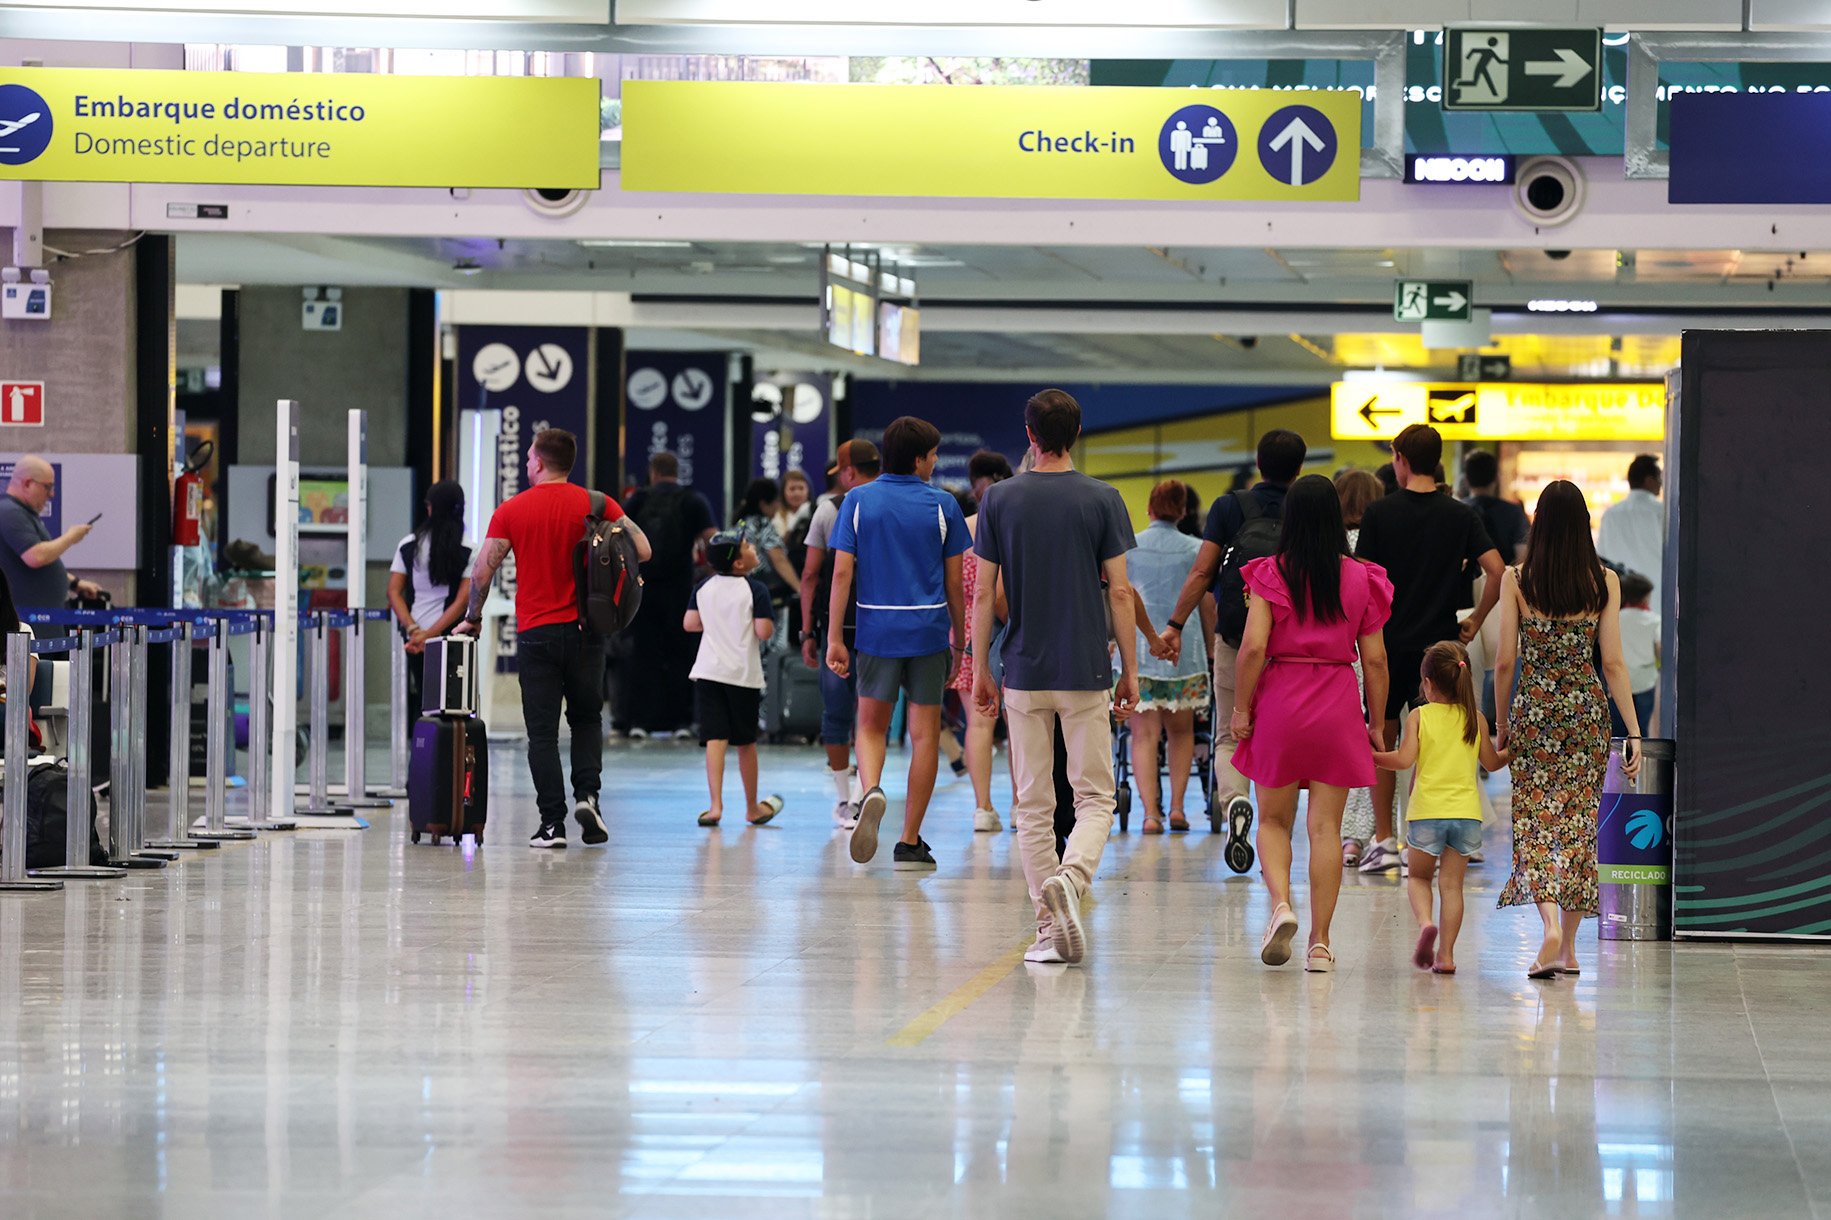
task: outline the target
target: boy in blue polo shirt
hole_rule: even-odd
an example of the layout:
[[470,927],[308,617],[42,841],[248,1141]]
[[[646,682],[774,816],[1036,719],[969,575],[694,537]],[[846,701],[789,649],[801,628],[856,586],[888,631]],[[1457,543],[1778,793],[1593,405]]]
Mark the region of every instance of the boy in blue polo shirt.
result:
[[[880,785],[891,717],[899,692],[905,694],[911,751],[903,832],[893,854],[897,870],[934,870],[932,850],[918,834],[936,779],[942,699],[962,655],[950,642],[964,638],[961,554],[972,544],[955,497],[927,483],[938,458],[939,432],[930,422],[903,416],[886,428],[882,447],[883,475],[847,493],[830,538],[834,556],[830,621],[843,621],[854,578],[858,583],[857,620],[858,718],[856,732],[859,780],[865,791],[849,847],[854,862],[867,863],[874,857],[887,799]],[[852,661],[837,634],[828,647],[827,664],[835,674],[846,678]]]

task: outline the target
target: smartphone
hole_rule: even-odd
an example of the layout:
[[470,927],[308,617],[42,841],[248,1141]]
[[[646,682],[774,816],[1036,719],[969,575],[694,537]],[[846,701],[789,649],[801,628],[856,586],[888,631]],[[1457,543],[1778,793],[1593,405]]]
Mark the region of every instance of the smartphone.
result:
[[101,519],[104,514],[102,513],[98,513],[88,521],[88,525],[92,526]]

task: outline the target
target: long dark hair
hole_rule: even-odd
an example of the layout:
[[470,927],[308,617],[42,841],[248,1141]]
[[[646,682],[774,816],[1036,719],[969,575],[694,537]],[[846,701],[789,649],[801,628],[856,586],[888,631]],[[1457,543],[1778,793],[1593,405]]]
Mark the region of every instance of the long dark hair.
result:
[[1591,533],[1591,516],[1582,491],[1569,481],[1557,480],[1547,485],[1540,496],[1528,538],[1527,554],[1520,571],[1520,590],[1528,606],[1552,618],[1569,618],[1599,613],[1607,603],[1607,586]]
[[0,572],[0,634],[8,634],[20,631],[21,619],[8,581],[3,572]]
[[759,516],[766,516],[763,505],[778,501],[781,496],[780,486],[772,479],[764,477],[753,480],[748,486],[742,501],[734,517],[734,523],[740,523],[748,517]]
[[426,558],[428,575],[434,586],[452,586],[461,582],[466,574],[466,551],[463,545],[465,500],[462,486],[455,480],[442,480],[430,486],[426,498],[427,516],[416,532],[417,544]]
[[1299,616],[1323,623],[1342,621],[1345,617],[1341,603],[1341,559],[1349,553],[1340,500],[1331,481],[1322,475],[1309,475],[1298,479],[1289,487],[1284,504],[1277,562]]

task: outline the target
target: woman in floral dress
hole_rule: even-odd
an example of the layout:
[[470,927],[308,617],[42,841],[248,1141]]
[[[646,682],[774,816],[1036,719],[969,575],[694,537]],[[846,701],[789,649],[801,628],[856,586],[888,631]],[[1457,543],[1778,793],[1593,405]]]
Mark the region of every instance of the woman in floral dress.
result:
[[[1561,480],[1549,484],[1540,496],[1524,562],[1503,576],[1499,653],[1497,658],[1495,724],[1500,747],[1512,751],[1513,868],[1498,905],[1536,904],[1544,924],[1544,940],[1527,973],[1533,979],[1580,973],[1575,942],[1582,918],[1597,914],[1596,818],[1609,750],[1609,706],[1593,660],[1598,644],[1609,691],[1630,731],[1623,765],[1630,777],[1638,771],[1640,727],[1633,708],[1631,676],[1622,654],[1619,626],[1620,589],[1617,576],[1602,566],[1593,544],[1588,506],[1576,485]],[[1516,658],[1521,659],[1518,694],[1513,691]]]

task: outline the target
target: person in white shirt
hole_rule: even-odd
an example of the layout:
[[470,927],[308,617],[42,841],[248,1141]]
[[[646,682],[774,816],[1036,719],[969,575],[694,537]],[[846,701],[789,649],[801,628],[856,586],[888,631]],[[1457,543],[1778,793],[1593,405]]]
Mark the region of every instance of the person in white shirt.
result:
[[[1661,661],[1660,648],[1661,616],[1648,605],[1653,583],[1639,572],[1631,572],[1621,578],[1620,630],[1623,658],[1628,666],[1637,718],[1648,736],[1656,735],[1657,687]],[[1621,736],[1626,732],[1617,710],[1612,713],[1614,720],[1614,735]]]
[[1655,455],[1643,454],[1633,459],[1627,474],[1630,491],[1626,498],[1607,509],[1602,515],[1597,545],[1598,554],[1604,559],[1646,576],[1653,585],[1652,597],[1656,600],[1661,581],[1666,540],[1666,513],[1660,499],[1663,483],[1659,459]]
[[463,544],[465,499],[460,483],[445,479],[429,487],[425,502],[426,517],[416,531],[402,539],[392,560],[387,599],[408,651],[410,719],[417,719],[421,711],[424,641],[444,635],[463,618],[470,591],[469,567],[472,549]]
[[711,806],[698,817],[700,827],[716,827],[722,818],[724,767],[728,748],[736,746],[749,824],[758,827],[772,820],[785,804],[779,795],[758,800],[758,737],[761,700],[764,684],[759,642],[772,637],[776,625],[767,587],[750,575],[758,566],[757,550],[742,532],[735,530],[714,535],[705,545],[706,560],[716,573],[694,590],[682,623],[686,632],[701,634],[697,657],[690,675],[695,684],[700,740],[704,749]]

